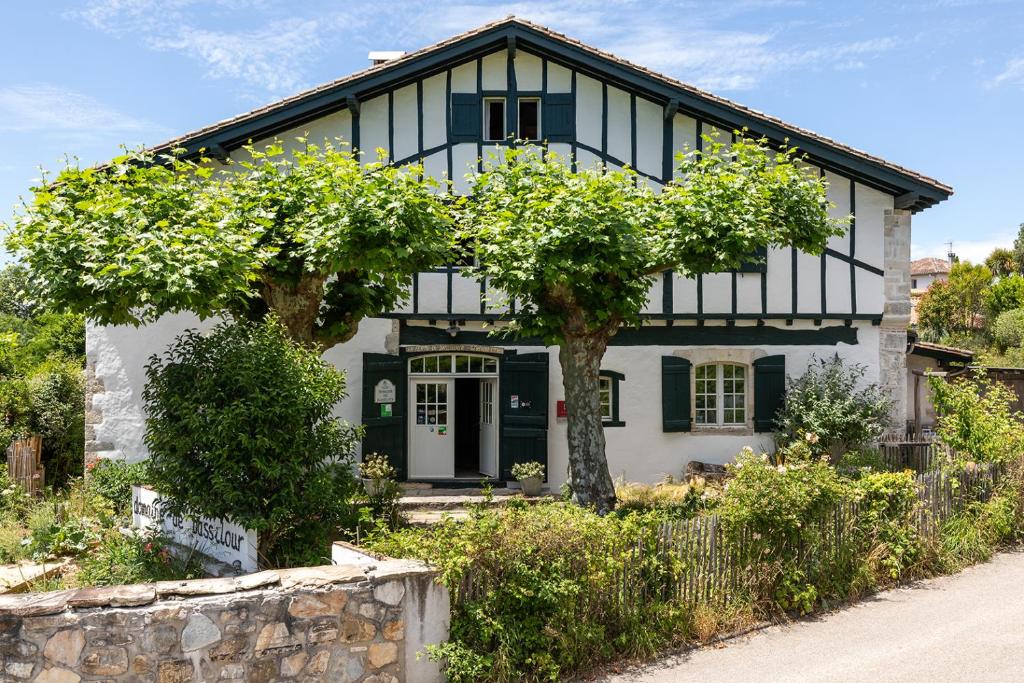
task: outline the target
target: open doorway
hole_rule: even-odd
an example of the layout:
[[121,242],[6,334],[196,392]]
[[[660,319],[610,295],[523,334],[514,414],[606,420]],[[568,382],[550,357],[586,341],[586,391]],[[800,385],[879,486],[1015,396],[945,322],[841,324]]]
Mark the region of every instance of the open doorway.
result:
[[481,476],[480,465],[480,430],[481,405],[479,401],[481,378],[456,378],[455,383],[454,440],[455,478],[477,478]]

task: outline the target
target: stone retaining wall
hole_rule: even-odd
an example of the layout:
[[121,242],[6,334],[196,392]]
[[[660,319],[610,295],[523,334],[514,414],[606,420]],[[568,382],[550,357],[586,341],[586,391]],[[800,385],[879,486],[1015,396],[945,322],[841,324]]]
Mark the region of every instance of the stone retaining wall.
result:
[[447,640],[450,600],[446,589],[434,582],[435,574],[420,563],[390,560],[367,566],[329,566],[265,572],[239,577],[74,590],[0,597],[0,682],[75,683],[82,681],[151,681],[162,683],[201,681],[347,681],[367,683],[429,682],[443,680],[436,664],[415,656],[428,644]]

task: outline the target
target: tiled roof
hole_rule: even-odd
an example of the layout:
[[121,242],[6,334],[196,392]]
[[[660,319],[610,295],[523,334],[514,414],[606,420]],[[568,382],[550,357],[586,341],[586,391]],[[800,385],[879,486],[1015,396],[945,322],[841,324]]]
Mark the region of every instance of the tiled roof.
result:
[[930,257],[919,259],[911,261],[911,275],[917,275],[943,273],[949,273],[951,269],[950,263],[945,259]]
[[701,99],[728,107],[754,119],[785,129],[793,134],[807,138],[852,156],[908,177],[948,195],[953,193],[952,187],[935,179],[819,134],[750,108],[638,65],[538,24],[513,16],[489,23],[421,49],[407,53],[403,56],[368,68],[239,115],[196,130],[155,146],[155,150],[160,151],[184,145],[193,140],[227,126],[244,122],[281,109],[310,97],[357,81],[366,77],[393,69],[465,40],[503,26],[519,25],[593,55],[613,62],[675,88],[686,91]]

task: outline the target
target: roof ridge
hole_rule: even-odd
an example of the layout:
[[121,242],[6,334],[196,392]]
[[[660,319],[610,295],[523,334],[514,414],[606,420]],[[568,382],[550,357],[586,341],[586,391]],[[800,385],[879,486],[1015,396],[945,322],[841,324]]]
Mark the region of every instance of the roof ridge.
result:
[[377,64],[232,117],[227,118],[168,140],[150,148],[157,151],[169,149],[222,127],[277,110],[289,104],[375,73],[386,71],[435,51],[504,25],[518,24],[561,42],[567,43],[599,57],[609,60],[707,100],[744,113],[797,135],[802,136],[922,182],[950,195],[954,192],[952,187],[934,178],[810,130],[787,122],[779,118],[637,64],[532,21],[510,14],[504,18],[495,20],[427,46],[409,52],[398,58]]

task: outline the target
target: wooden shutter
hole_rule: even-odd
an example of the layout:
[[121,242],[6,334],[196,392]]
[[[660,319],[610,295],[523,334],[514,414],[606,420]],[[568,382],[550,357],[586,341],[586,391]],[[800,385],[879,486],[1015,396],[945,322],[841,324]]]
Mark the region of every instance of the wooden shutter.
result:
[[[406,397],[407,389],[406,362],[405,357],[386,354],[363,353],[362,420],[365,427],[363,443],[363,455],[373,452],[387,455],[391,463],[396,469],[400,480],[407,478],[406,439],[406,424],[405,417],[407,401]],[[382,404],[375,403],[375,386],[383,380],[388,380],[395,385],[395,402],[390,404],[391,416],[383,416]]]
[[774,430],[774,423],[777,412],[783,405],[785,393],[785,355],[773,355],[754,360],[754,427],[756,432],[769,432]]
[[513,464],[532,461],[542,462],[547,469],[548,387],[548,373],[549,355],[545,353],[518,354],[513,351],[505,353],[501,361],[500,374],[500,476],[505,479],[512,479],[511,470]]
[[682,432],[691,431],[692,427],[691,408],[691,378],[692,364],[688,359],[673,356],[662,356],[662,419],[664,432]]
[[572,93],[551,93],[543,97],[542,137],[550,142],[572,142],[575,124],[574,102]]
[[480,140],[482,136],[482,104],[480,95],[473,93],[452,93],[451,110],[452,142],[474,142]]

